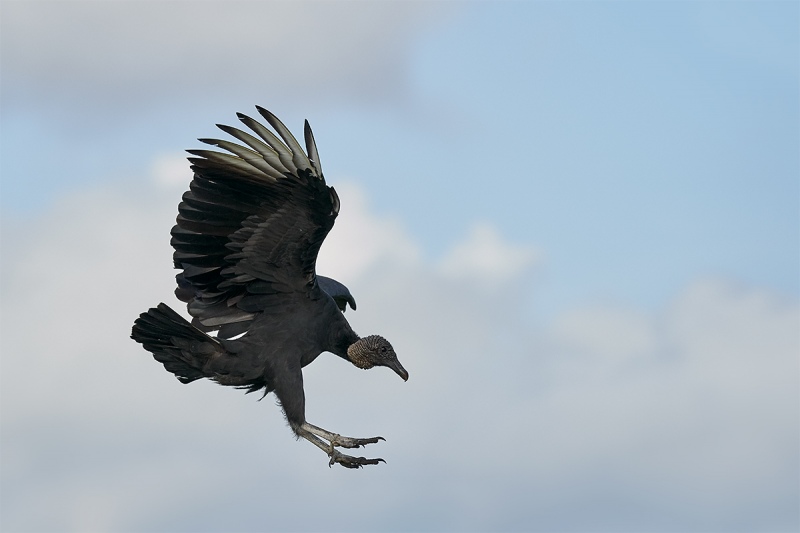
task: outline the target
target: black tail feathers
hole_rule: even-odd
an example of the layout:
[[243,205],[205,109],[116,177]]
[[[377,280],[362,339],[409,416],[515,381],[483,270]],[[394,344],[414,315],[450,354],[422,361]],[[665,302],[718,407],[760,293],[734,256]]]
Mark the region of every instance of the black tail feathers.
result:
[[160,362],[183,383],[188,383],[207,376],[203,369],[208,360],[216,353],[224,352],[224,348],[213,338],[196,328],[165,304],[162,303],[140,315],[133,325],[131,338],[142,344],[145,349],[151,352],[156,360]]

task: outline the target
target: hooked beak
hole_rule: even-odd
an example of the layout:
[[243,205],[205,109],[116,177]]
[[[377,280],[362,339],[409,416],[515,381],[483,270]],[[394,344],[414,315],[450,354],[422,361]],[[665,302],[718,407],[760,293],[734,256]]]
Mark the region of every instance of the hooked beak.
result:
[[396,373],[405,381],[407,381],[409,377],[408,373],[396,358],[385,365]]

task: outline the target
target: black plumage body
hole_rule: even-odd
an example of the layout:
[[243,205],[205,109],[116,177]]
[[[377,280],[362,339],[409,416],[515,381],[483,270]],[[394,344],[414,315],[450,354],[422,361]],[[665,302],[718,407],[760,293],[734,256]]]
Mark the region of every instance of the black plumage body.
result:
[[238,114],[241,121],[257,134],[258,138],[230,126],[218,126],[248,146],[212,139],[200,139],[231,153],[190,149],[193,179],[178,208],[179,213],[172,231],[173,263],[178,270],[176,296],[188,306],[191,324],[164,304],[143,313],[135,323],[131,335],[184,384],[204,377],[225,385],[275,393],[294,432],[327,452],[332,461],[351,468],[375,463],[379,460],[349,457],[334,447],[355,447],[379,440],[341,437],[306,422],[302,370],[323,352],[331,352],[361,368],[386,365],[406,380],[408,376],[389,343],[377,335],[360,339],[343,316],[347,305],[355,309],[355,300],[343,283],[316,274],[316,256],[338,213],[340,201],[334,189],[325,185],[312,132],[306,122],[305,135],[308,156],[281,122],[265,109],[257,108],[281,138],[248,116]]

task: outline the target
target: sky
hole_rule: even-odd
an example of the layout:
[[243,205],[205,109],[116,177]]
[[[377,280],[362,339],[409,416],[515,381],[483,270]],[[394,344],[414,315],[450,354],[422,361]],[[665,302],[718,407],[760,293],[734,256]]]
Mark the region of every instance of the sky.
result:
[[[12,532],[430,531],[649,532],[797,531],[800,524],[800,9],[793,1],[403,2],[379,1],[1,1],[0,12],[0,530]],[[304,370],[308,421],[344,435],[387,438],[362,452],[387,463],[356,471],[328,467],[324,453],[293,438],[272,395],[262,400],[205,381],[183,386],[128,337],[135,316],[162,301],[187,314],[174,297],[169,232],[191,176],[183,150],[202,147],[197,138],[224,136],[214,124],[237,125],[236,111],[254,115],[256,104],[271,110],[298,135],[306,118],[313,127],[325,176],[341,197],[341,213],[319,256],[318,271],[346,283],[359,304],[347,317],[356,332],[388,337],[411,376],[406,384],[385,368],[363,372],[326,353]]]

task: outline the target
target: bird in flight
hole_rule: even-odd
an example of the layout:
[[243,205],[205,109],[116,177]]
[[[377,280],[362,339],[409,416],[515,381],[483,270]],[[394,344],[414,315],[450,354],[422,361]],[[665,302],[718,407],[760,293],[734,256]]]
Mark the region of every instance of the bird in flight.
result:
[[362,369],[385,366],[407,381],[408,373],[401,365],[390,342],[376,334],[359,338],[343,315],[348,305],[355,311],[355,300],[345,285],[317,274],[315,265],[319,249],[338,216],[340,204],[336,191],[325,183],[314,138],[307,120],[304,128],[305,152],[293,135],[271,112],[257,106],[257,110],[275,132],[241,112],[236,116],[254,134],[222,124],[217,126],[241,143],[214,139],[199,140],[227,151],[188,150],[194,176],[178,207],[179,214],[171,231],[174,267],[178,270],[176,296],[187,305],[191,323],[163,303],[141,314],[134,324],[131,337],[138,342],[184,384],[206,377],[220,384],[254,391],[275,392],[292,432],[322,449],[329,457],[329,465],[337,463],[350,469],[384,461],[347,455],[337,448],[355,448],[379,442],[383,437],[351,438],[317,427],[306,420],[302,369],[327,350]]

